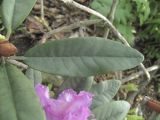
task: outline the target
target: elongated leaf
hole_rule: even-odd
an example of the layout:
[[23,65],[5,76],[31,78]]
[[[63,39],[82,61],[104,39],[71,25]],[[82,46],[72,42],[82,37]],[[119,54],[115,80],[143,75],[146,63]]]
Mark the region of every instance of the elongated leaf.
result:
[[160,120],[160,114],[156,112],[153,112],[151,115],[149,120]]
[[26,76],[31,80],[34,86],[37,85],[37,84],[42,82],[42,75],[40,71],[35,70],[31,68],[28,68],[26,72]]
[[107,103],[100,106],[94,109],[92,110],[94,111],[92,111],[95,116],[97,120],[123,120],[127,114],[130,108],[130,106],[128,102],[124,101],[112,101],[111,103]]
[[34,5],[36,1],[37,0],[3,0],[2,3],[2,13],[3,17],[2,17],[5,24],[5,28],[6,27],[9,32],[10,30],[10,32],[21,24],[30,12]]
[[160,113],[156,118],[155,120],[160,120]]
[[25,55],[26,59],[25,58],[25,63],[29,65],[31,67],[38,70],[46,72],[60,75],[75,76],[90,76],[98,74],[102,74],[111,71],[123,70],[128,69],[134,67],[138,65],[143,61],[143,57],[141,53],[140,53],[136,50],[132,48],[127,47],[124,45],[118,42],[113,41],[102,38],[92,37],[86,37],[82,38],[72,38],[58,41],[50,42],[47,43],[42,45],[39,45],[29,50]]
[[87,78],[85,77],[81,78],[83,77],[68,77],[66,78],[65,78],[64,82],[62,84],[59,89],[59,93],[61,93],[63,90],[71,88],[78,92],[82,91],[83,90],[88,91],[91,87],[93,82],[93,78],[91,77]]
[[95,84],[91,87],[90,92],[92,92],[94,94],[94,98],[92,104],[92,108],[94,108],[98,106],[108,102],[112,100],[112,99],[116,94],[120,87],[121,83],[120,81],[116,80],[106,80],[106,81],[99,83]]
[[41,106],[34,92],[34,90],[33,86],[29,80],[15,67],[11,65],[7,64],[5,65],[1,65],[0,68],[0,120],[45,120],[44,117]]

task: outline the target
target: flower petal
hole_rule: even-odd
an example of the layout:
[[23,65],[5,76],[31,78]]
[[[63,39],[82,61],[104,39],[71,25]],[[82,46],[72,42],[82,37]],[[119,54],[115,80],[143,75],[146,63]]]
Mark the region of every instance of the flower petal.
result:
[[40,101],[43,107],[47,105],[48,103],[49,98],[50,100],[49,95],[49,89],[47,87],[40,84],[38,84],[35,86],[35,90],[37,94],[40,99]]
[[43,107],[44,111],[45,111],[47,120],[87,120],[87,119],[91,114],[91,112],[89,108],[91,104],[93,95],[92,94],[88,92],[82,91],[78,94],[73,90],[71,89],[64,90],[59,96],[57,99],[53,99],[49,97],[49,92],[48,88],[42,85],[38,84],[37,86],[36,84],[36,90],[37,94],[39,97]]

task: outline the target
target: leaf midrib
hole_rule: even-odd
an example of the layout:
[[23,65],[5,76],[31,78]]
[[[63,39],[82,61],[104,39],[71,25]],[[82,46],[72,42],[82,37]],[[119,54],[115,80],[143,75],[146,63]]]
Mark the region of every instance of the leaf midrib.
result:
[[141,56],[64,56],[66,57],[62,56],[33,56],[35,57],[31,56],[25,56],[24,59],[29,58],[43,58],[41,59],[46,58],[141,58]]

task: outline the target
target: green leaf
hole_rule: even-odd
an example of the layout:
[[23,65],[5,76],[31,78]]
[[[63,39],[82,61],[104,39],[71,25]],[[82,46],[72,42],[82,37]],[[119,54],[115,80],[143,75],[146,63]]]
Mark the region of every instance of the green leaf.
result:
[[37,84],[42,82],[42,75],[40,71],[35,70],[31,68],[28,68],[26,72],[26,76],[31,80],[34,86],[37,85]]
[[113,41],[105,39],[106,38],[90,37],[85,37],[83,38],[71,38],[63,40],[48,42],[42,45],[39,45],[31,49],[25,54],[25,58],[24,62],[33,68],[41,71],[59,75],[76,76],[90,76],[100,74],[104,74],[111,71],[117,71],[132,68],[140,64],[143,60],[143,55],[136,50],[132,48],[126,46],[118,42]]
[[[132,17],[132,11],[131,13],[132,8],[132,4],[127,0],[121,0],[118,4],[116,8],[115,15],[115,21],[122,24],[127,24],[128,20],[132,21],[130,20]],[[107,17],[110,11],[112,4],[113,1],[111,0],[93,0],[90,4],[91,8],[92,8],[97,11],[101,13],[102,14]]]
[[127,40],[130,44],[133,44],[134,40],[134,35],[133,34],[134,32],[132,31],[136,31],[133,29],[135,28],[129,25],[126,25],[117,23],[116,26],[116,27],[120,32]]
[[[131,6],[133,6],[130,1],[126,0],[121,0],[117,5],[114,17],[114,23],[113,23],[120,32],[127,40],[130,44],[133,44],[134,38],[133,30],[135,31],[134,27],[132,26],[132,22],[135,21],[133,16],[132,9],[136,9],[133,7]],[[112,6],[113,0],[93,0],[90,5],[91,7],[92,8],[107,17],[109,14],[110,10]],[[93,16],[91,16],[91,18],[96,18]]]
[[144,23],[148,18],[150,14],[150,4],[148,0],[132,0],[136,3],[137,13],[140,21],[140,25],[144,24]]
[[122,89],[128,92],[138,91],[138,85],[137,85],[134,83],[128,83],[126,84],[121,86],[121,90]]
[[160,120],[160,114],[156,116],[155,120]]
[[33,7],[36,1],[37,0],[4,0],[2,1],[2,5],[1,7],[4,24],[7,29],[8,33],[11,33],[11,31],[20,25],[28,15]]
[[94,98],[92,104],[92,108],[94,108],[98,106],[108,102],[112,100],[112,99],[116,94],[120,87],[121,83],[119,80],[107,80],[105,81],[104,81],[100,83],[95,84],[91,87],[90,92],[94,94]]
[[135,115],[127,115],[127,120],[143,120],[145,119],[141,116]]
[[156,112],[152,112],[151,117],[150,115],[150,120],[160,120],[160,114]]
[[110,8],[112,4],[112,0],[93,0],[90,4],[91,8],[92,8],[97,11],[104,15],[105,16],[107,16],[110,10]]
[[16,67],[9,64],[5,64],[7,65],[0,65],[0,120],[45,120],[43,112],[40,104],[35,94],[33,86],[30,82],[24,75],[21,71],[19,71]]
[[49,83],[53,85],[54,86],[58,87],[62,84],[63,80],[64,79],[60,76],[57,76],[52,74],[44,73],[42,73],[42,78],[44,83]]
[[94,111],[92,111],[95,116],[97,120],[123,120],[127,114],[129,109],[130,109],[130,106],[128,102],[124,101],[112,101],[111,103],[107,103],[100,106],[94,109],[92,110]]
[[78,92],[82,91],[83,90],[88,91],[91,87],[93,82],[93,78],[91,77],[87,78],[85,77],[81,78],[83,77],[68,77],[66,78],[65,78],[64,82],[62,84],[59,89],[59,93],[61,93],[63,90],[71,88]]

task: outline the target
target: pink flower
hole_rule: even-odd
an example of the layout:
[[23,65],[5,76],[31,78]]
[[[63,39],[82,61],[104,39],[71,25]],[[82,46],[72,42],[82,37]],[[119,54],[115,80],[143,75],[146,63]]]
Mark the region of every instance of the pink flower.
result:
[[87,118],[91,115],[91,111],[90,111],[89,107],[91,104],[93,95],[90,93],[83,91],[82,91],[78,94],[74,91],[71,89],[64,90],[59,96],[57,99],[53,99],[49,97],[49,91],[47,87],[40,84],[37,84],[35,88],[37,94],[40,99],[41,104],[46,114],[46,116],[47,120],[87,120]]

